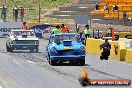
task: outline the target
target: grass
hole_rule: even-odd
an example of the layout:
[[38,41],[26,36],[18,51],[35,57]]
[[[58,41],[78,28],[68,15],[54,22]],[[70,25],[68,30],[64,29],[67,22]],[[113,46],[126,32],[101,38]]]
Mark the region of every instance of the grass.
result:
[[[64,4],[69,3],[70,0],[9,0],[5,0],[5,4],[7,7],[7,19],[12,20],[13,18],[13,11],[12,11],[14,6],[17,5],[18,7],[23,6],[25,9],[25,19],[23,20],[28,21],[38,21],[39,11],[39,1],[40,1],[41,15],[41,17],[43,17],[42,15],[44,14],[49,10],[60,6]],[[0,5],[2,6],[2,0],[0,1]],[[30,9],[30,13],[28,9],[28,7]],[[45,18],[41,18],[41,20],[43,19]]]

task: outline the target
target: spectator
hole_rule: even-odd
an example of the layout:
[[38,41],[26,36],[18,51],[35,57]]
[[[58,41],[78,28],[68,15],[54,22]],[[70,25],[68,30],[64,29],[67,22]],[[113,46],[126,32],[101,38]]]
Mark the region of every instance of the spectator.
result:
[[123,22],[125,23],[126,22],[128,17],[127,18],[127,14],[124,10],[123,15]]
[[55,29],[51,30],[52,35],[53,34],[57,34],[61,33],[60,28],[60,26],[58,24]]
[[76,32],[77,33],[79,34],[79,29],[77,27]]
[[96,3],[95,8],[95,10],[99,10],[99,6],[100,7],[98,3]]
[[92,32],[90,28],[89,29],[89,25],[86,25],[84,31],[86,40],[88,38],[90,38],[91,32]]
[[115,4],[112,9],[113,9],[113,13],[115,11],[118,11],[118,6]]
[[14,15],[15,19],[15,22],[19,21],[18,20],[18,11],[19,9],[16,5],[13,10]]
[[104,7],[104,11],[107,11],[105,10],[109,11],[109,7],[107,3]]
[[7,6],[3,5],[1,14],[1,18],[2,18],[5,23],[6,21],[6,7]]
[[108,60],[108,59],[110,55],[111,44],[108,42],[108,39],[105,39],[105,44],[104,42],[101,46],[100,44],[100,50],[103,49],[103,53],[102,51],[100,58],[102,61],[103,59]]
[[61,32],[64,33],[69,33],[69,31],[68,27],[63,24],[61,26]]
[[20,7],[20,14],[21,22],[23,22],[24,14],[24,7]]
[[131,24],[132,22],[132,18],[130,16],[128,19]]
[[28,30],[28,25],[27,27],[26,22],[23,22],[23,24],[21,28],[22,29],[24,30]]

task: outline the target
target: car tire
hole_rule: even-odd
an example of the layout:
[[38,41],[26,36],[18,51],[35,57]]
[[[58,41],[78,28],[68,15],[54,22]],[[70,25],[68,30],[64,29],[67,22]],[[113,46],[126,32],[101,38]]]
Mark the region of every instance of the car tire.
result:
[[7,52],[10,52],[9,46],[6,44],[6,48]]
[[36,48],[30,50],[31,53],[38,53],[39,50],[37,46]]
[[85,65],[85,59],[81,59],[80,61],[80,65],[83,66]]
[[35,49],[35,53],[38,53],[39,49],[38,45]]
[[48,55],[48,61],[51,66],[50,58],[50,55]]
[[70,66],[71,65],[75,65],[76,64],[75,61],[69,61]]
[[9,47],[10,52],[14,52],[13,51],[12,47]]
[[55,66],[56,64],[55,60],[49,60],[50,65]]
[[8,52],[13,52],[13,51],[12,47],[10,47],[6,44],[7,53]]

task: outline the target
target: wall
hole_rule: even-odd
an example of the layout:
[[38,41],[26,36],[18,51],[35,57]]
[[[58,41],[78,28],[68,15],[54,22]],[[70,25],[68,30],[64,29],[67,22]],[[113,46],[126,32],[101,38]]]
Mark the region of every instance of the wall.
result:
[[16,29],[21,29],[21,27],[23,23],[21,22],[0,22],[0,37],[6,37],[6,35],[11,31],[9,30]]
[[[125,38],[127,34],[128,35],[132,35],[132,32],[115,32],[115,35],[119,35],[120,38]],[[132,38],[132,36],[129,36],[129,38]]]
[[127,49],[126,52],[125,61],[127,62],[131,62],[132,64],[132,49]]
[[[100,39],[96,39],[90,38],[91,39],[87,39],[86,42],[86,52],[98,55],[101,55],[102,49],[101,51],[99,46],[103,43],[104,43],[104,40]],[[110,58],[111,58],[119,59],[120,61],[120,52],[122,49],[126,49],[126,45],[125,42],[114,41],[110,41],[109,39],[109,41],[111,45],[111,53]],[[117,52],[118,52],[116,56],[115,51],[115,46],[118,47]]]

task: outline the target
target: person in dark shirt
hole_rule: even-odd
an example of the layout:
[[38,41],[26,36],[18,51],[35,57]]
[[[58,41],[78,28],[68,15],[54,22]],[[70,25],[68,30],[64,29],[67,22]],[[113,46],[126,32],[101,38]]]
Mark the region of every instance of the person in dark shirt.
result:
[[124,11],[122,15],[123,15],[123,23],[127,23],[126,22],[128,18],[126,11]]
[[101,46],[100,44],[100,50],[103,49],[103,53],[102,51],[100,58],[102,61],[103,59],[108,60],[109,56],[110,56],[110,52],[111,46],[109,42],[108,43],[108,39],[105,39],[105,44],[104,42]]
[[118,11],[118,6],[115,4],[113,7],[113,12],[116,11]]
[[18,20],[18,13],[19,7],[18,9],[17,4],[13,10],[14,15],[15,19],[15,22],[19,21]]
[[98,3],[96,3],[95,8],[95,10],[99,10],[99,6],[100,7]]
[[3,5],[1,14],[1,18],[2,18],[5,23],[6,21],[6,15],[7,9],[5,5]]

